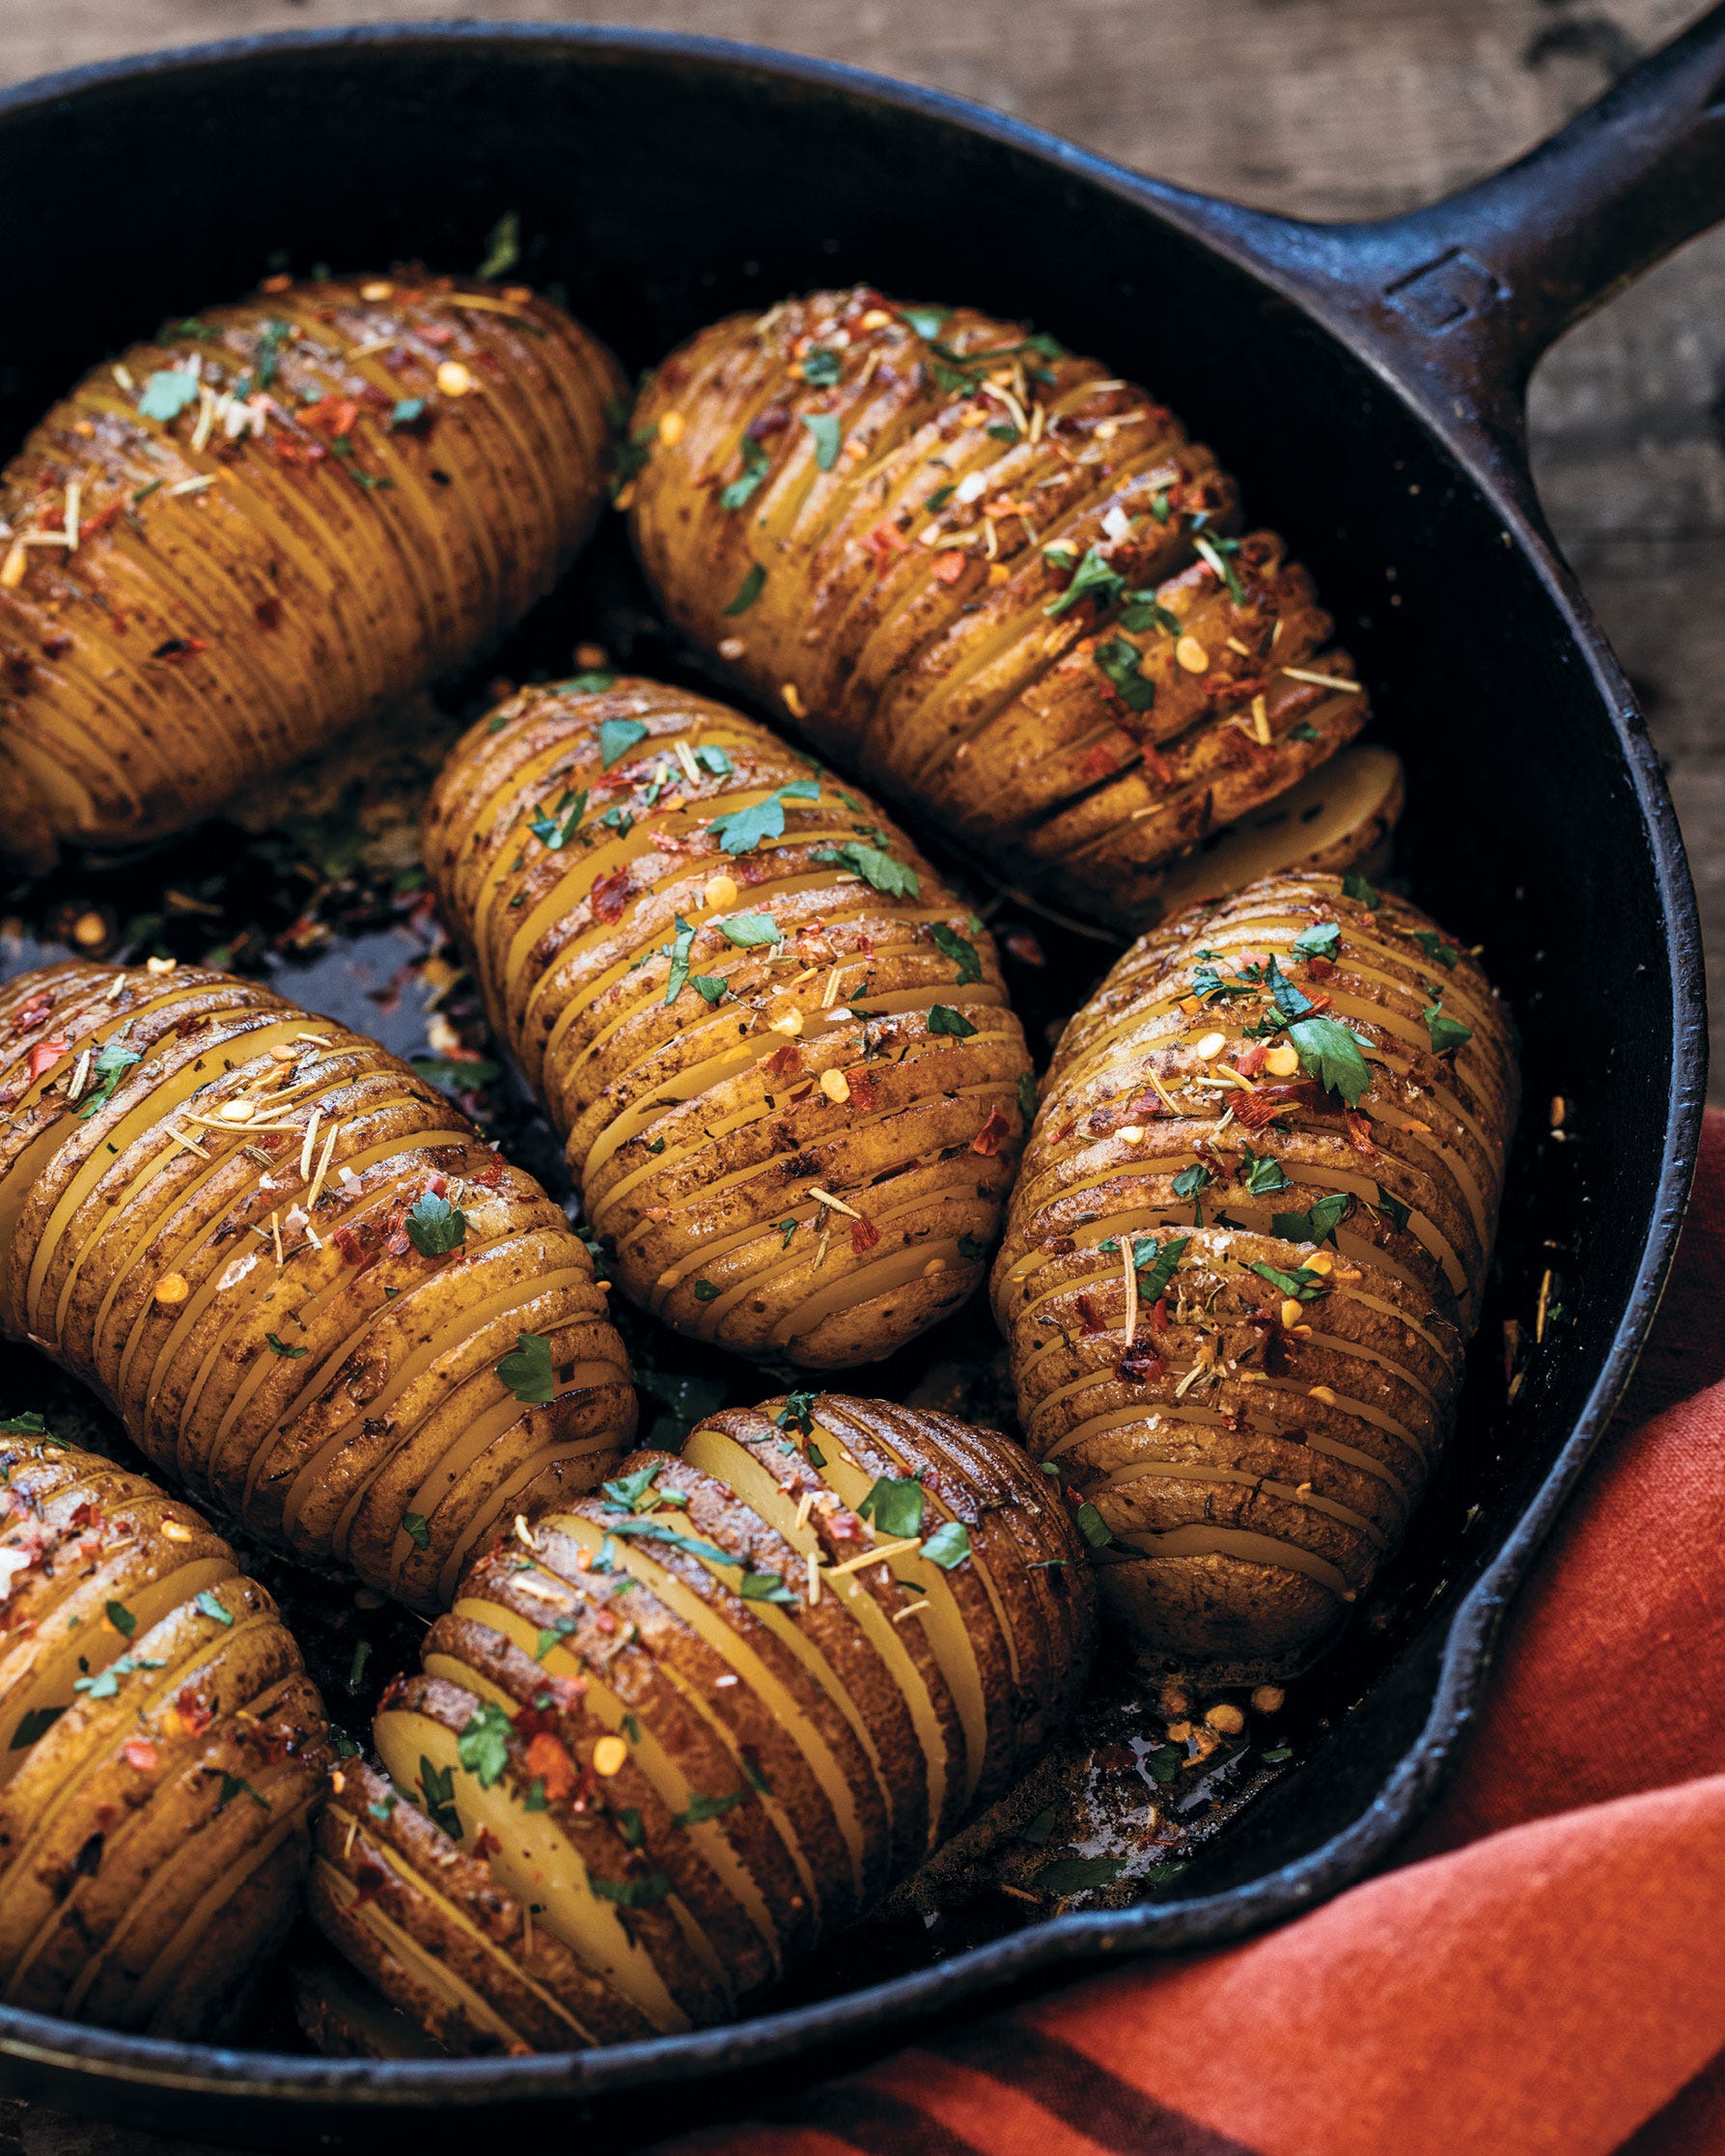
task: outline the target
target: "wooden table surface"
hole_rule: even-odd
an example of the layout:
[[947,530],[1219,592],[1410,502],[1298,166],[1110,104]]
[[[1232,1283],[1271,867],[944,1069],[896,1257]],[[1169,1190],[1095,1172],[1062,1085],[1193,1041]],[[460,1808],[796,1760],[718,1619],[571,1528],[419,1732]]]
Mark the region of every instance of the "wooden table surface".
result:
[[[1444,193],[1530,146],[1699,12],[1691,0],[640,0],[633,7],[550,0],[376,0],[359,8],[320,0],[0,0],[0,83],[153,46],[354,19],[433,19],[450,14],[628,23],[756,41],[855,63],[981,99],[1154,174],[1289,212],[1329,219],[1388,213]],[[1549,515],[1637,686],[1670,774],[1709,931],[1716,1045],[1725,1052],[1725,711],[1716,682],[1725,663],[1725,228],[1696,242],[1572,334],[1540,370],[1531,393],[1535,465]],[[0,2101],[0,2156],[142,2156],[172,2144]],[[1714,1097],[1725,1100],[1725,1053],[1715,1053]]]

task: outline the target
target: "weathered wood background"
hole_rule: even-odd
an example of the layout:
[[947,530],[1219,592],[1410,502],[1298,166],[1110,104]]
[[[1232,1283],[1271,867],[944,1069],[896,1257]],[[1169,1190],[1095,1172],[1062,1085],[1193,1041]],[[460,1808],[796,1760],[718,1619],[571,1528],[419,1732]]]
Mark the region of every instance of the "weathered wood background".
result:
[[[1153,174],[1319,219],[1387,213],[1446,192],[1532,144],[1699,12],[1692,0],[641,0],[629,7],[590,0],[376,0],[355,9],[339,0],[0,0],[0,83],[149,47],[316,23],[468,15],[602,20],[713,34],[843,59],[984,100]],[[1539,372],[1531,402],[1537,471],[1550,516],[1641,692],[1670,773],[1711,940],[1715,1041],[1725,1048],[1725,229],[1695,243],[1570,336]],[[143,2156],[169,2143],[0,2104],[0,2156]],[[1714,1096],[1725,1099],[1725,1053],[1717,1054]]]

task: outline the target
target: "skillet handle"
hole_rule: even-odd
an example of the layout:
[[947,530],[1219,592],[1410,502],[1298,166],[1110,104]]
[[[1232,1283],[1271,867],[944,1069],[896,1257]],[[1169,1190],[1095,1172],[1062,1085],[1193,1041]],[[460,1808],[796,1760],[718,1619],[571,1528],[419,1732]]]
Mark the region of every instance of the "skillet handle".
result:
[[1534,364],[1564,330],[1678,246],[1725,216],[1725,3],[1627,74],[1605,97],[1518,161],[1437,204],[1384,222],[1319,226],[1185,196],[1181,204],[1190,222],[1314,306],[1419,395],[1448,430],[1468,431],[1526,496],[1524,394]]

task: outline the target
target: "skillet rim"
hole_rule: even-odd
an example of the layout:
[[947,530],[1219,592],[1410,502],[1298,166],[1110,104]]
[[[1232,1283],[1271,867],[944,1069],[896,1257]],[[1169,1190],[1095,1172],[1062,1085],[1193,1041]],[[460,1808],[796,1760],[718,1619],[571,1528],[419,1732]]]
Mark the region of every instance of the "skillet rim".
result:
[[767,2017],[598,2050],[484,2060],[340,2059],[120,2033],[0,2004],[0,2059],[44,2074],[54,2094],[68,2094],[59,2078],[236,2101],[373,2113],[617,2095],[652,2084],[685,2084],[862,2040],[1051,1970],[1225,1943],[1299,1914],[1366,1876],[1417,1823],[1450,1776],[1491,1660],[1503,1614],[1620,1403],[1657,1310],[1686,1207],[1705,1105],[1708,1040],[1703,946],[1694,891],[1672,801],[1632,691],[1574,576],[1546,530],[1529,477],[1484,427],[1482,404],[1461,410],[1422,390],[1410,351],[1404,372],[1389,342],[1350,314],[1347,279],[1301,277],[1294,249],[1276,257],[1270,235],[1380,235],[1432,211],[1353,227],[1312,226],[1156,181],[1046,130],[972,100],[852,66],[738,41],[629,26],[452,19],[330,26],[248,35],[88,64],[0,89],[0,124],[118,86],[292,55],[351,48],[555,48],[765,76],[776,84],[907,113],[985,138],[1120,199],[1195,240],[1293,304],[1397,398],[1493,507],[1552,604],[1606,711],[1640,818],[1661,911],[1673,1018],[1662,1166],[1652,1199],[1652,1226],[1602,1368],[1559,1453],[1492,1561],[1450,1615],[1423,1727],[1355,1820],[1301,1858],[1236,1888],[1185,1899],[1057,1917],[908,1975]]

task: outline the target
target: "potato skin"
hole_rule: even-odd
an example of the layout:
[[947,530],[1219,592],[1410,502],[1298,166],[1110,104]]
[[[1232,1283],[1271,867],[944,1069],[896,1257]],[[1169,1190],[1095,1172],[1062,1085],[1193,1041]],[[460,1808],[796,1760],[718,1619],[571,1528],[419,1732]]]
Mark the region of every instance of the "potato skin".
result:
[[[1446,1435],[1492,1242],[1518,1087],[1507,1018],[1483,974],[1415,908],[1387,895],[1349,898],[1336,877],[1270,876],[1229,898],[1197,906],[1141,938],[1066,1030],[1050,1070],[990,1286],[1033,1457],[1050,1461],[1114,1537],[1096,1553],[1101,1596],[1147,1649],[1228,1680],[1289,1673],[1332,1632],[1400,1536]],[[1280,1003],[1294,1022],[1337,1021],[1362,1045],[1368,1080],[1351,1106],[1274,1023]],[[1424,1012],[1440,1011],[1470,1030],[1459,1046],[1437,1054]],[[1141,1293],[1132,1316],[1123,1240],[1132,1243]],[[1348,1202],[1334,1222],[1311,1209],[1337,1196]]]
[[[0,1327],[42,1347],[103,1396],[152,1460],[270,1543],[313,1563],[348,1566],[368,1584],[424,1610],[440,1607],[493,1521],[597,1482],[633,1434],[635,1406],[626,1352],[608,1317],[586,1248],[537,1183],[494,1155],[452,1103],[373,1041],[300,1010],[258,983],[192,968],[170,973],[70,963],[16,978],[0,991]],[[523,1401],[496,1372],[523,1334],[547,1342],[553,1397]],[[409,1209],[438,1197],[465,1217],[459,1242],[441,1256],[420,1247]]]
[[906,308],[865,287],[812,294],[705,328],[663,363],[642,393],[631,436],[646,456],[629,488],[631,527],[642,565],[671,619],[726,661],[740,683],[786,711],[835,760],[938,821],[990,869],[1065,907],[1127,929],[1156,918],[1162,870],[1209,835],[1285,791],[1359,732],[1369,708],[1307,576],[1271,532],[1240,532],[1235,484],[1149,394],[1016,324],[967,310]]
[[[962,1302],[981,1279],[1021,1141],[1029,1060],[989,936],[874,806],[725,705],[626,677],[599,694],[532,688],[506,702],[459,742],[428,803],[423,856],[445,915],[471,954],[494,1028],[545,1106],[626,1293],[678,1330],[745,1354],[828,1370],[884,1357]],[[723,823],[770,800],[778,828],[745,833]]]
[[[1069,1509],[1016,1444],[935,1413],[844,1396],[801,1393],[716,1415],[690,1434],[687,1458],[637,1451],[601,1492],[523,1525],[476,1562],[424,1645],[425,1671],[386,1694],[375,1728],[396,1786],[343,1763],[322,1826],[311,1911],[332,1944],[446,2049],[465,2052],[569,2044],[571,2015],[599,2042],[631,2032],[573,1982],[605,1988],[573,1935],[601,1901],[626,1907],[635,1943],[662,1973],[679,2025],[720,2020],[916,1866],[974,1802],[987,1802],[1071,1716],[1095,1645],[1095,1589]],[[536,1814],[555,1835],[532,1858],[541,1907],[526,1925],[501,1864],[516,1826]],[[440,1770],[403,1728],[455,1736],[459,1753]],[[452,1933],[445,1904],[462,1905],[484,1941]],[[557,1900],[575,1865],[597,1887]],[[981,1685],[973,1713],[956,1700],[966,1684]],[[473,1991],[497,2020],[481,2027]],[[465,2003],[440,1964],[471,1987]],[[546,1991],[562,2008],[547,2027]]]
[[189,1507],[103,1458],[54,1443],[9,1440],[0,1453],[0,1554],[9,1587],[0,1607],[0,1711],[6,1746],[0,1802],[0,1994],[7,2004],[159,2036],[218,2037],[238,2025],[260,1971],[292,1922],[309,1856],[308,1821],[322,1789],[329,1750],[320,1702],[267,1592],[240,1572],[233,1552]]
[[391,278],[327,280],[267,290],[96,369],[40,423],[0,479],[0,852],[42,869],[62,843],[132,843],[195,822],[242,788],[318,748],[498,637],[555,581],[600,513],[609,456],[609,411],[625,385],[611,355],[561,311],[525,291],[409,272]]

